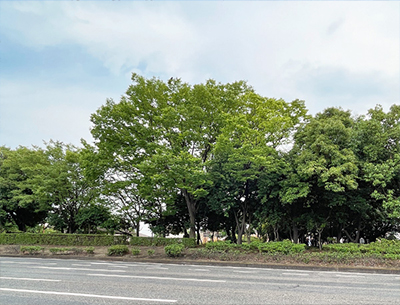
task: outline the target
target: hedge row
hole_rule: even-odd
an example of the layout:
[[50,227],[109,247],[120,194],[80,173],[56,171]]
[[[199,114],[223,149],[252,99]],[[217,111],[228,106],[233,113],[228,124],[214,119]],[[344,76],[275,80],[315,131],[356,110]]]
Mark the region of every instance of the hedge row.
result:
[[194,238],[163,238],[157,237],[159,238],[153,237],[155,238],[149,237],[131,237],[130,242],[131,246],[165,246],[173,244],[181,244],[185,247],[187,248],[191,248],[196,247],[196,242]]
[[331,252],[350,253],[354,254],[356,253],[379,254],[387,254],[400,255],[400,241],[383,239],[378,241],[367,244],[346,243],[342,244],[336,244],[324,245],[323,249]]
[[215,252],[228,252],[233,250],[237,250],[256,251],[267,253],[279,253],[288,254],[304,252],[305,250],[305,244],[295,244],[288,240],[286,240],[279,242],[272,242],[264,243],[260,241],[254,241],[249,244],[243,244],[239,245],[224,241],[220,241],[208,243],[204,246],[209,250]]
[[136,246],[164,246],[178,243],[182,244],[186,247],[195,247],[196,244],[194,239],[184,238],[157,238],[135,237],[131,237],[130,241],[128,236],[97,235],[79,234],[49,234],[27,233],[0,233],[0,244],[15,245],[44,245],[67,246],[101,246],[124,245],[130,244]]

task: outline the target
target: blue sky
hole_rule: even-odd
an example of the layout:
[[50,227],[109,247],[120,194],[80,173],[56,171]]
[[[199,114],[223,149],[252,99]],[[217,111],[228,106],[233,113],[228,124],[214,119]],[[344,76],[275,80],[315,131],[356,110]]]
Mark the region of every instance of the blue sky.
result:
[[158,77],[166,80],[173,76],[193,84],[212,78],[222,83],[245,79],[260,94],[267,97],[283,98],[287,101],[302,99],[312,115],[332,105],[349,109],[355,114],[363,114],[380,103],[387,111],[391,104],[400,104],[400,2],[396,1],[220,1],[80,1],[0,1],[0,144],[13,148],[20,146],[41,145],[51,139],[79,145],[81,137],[91,142],[90,129],[90,117],[109,97],[117,101],[130,84],[130,74],[134,72],[149,77]]

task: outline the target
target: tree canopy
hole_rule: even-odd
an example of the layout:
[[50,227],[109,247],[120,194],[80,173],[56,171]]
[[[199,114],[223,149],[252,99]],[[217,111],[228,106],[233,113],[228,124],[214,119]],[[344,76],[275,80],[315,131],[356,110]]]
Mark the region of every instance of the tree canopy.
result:
[[350,111],[332,107],[310,116],[302,100],[287,101],[262,96],[244,81],[223,84],[212,80],[192,85],[175,78],[165,81],[133,74],[132,83],[118,101],[109,100],[91,115],[93,144],[82,141],[83,149],[55,141],[46,144],[45,149],[20,147],[15,150],[0,146],[0,231],[17,229],[23,231],[45,222],[62,232],[96,232],[98,228],[128,234],[139,234],[143,222],[147,223],[155,234],[165,235],[182,233],[193,238],[200,230],[223,231],[232,240],[239,243],[254,233],[265,240],[289,238],[295,242],[304,241],[305,236],[314,233],[320,243],[330,237],[346,237],[353,242],[362,237],[372,240],[399,229],[400,213],[400,105],[393,105],[387,113],[378,105],[363,116],[353,116]]

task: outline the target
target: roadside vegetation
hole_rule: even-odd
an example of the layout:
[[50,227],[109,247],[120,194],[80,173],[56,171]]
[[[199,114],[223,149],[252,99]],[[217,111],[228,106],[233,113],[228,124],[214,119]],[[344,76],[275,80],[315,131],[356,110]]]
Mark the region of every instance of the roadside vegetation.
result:
[[55,256],[59,255],[81,257],[85,256],[101,258],[110,257],[123,257],[134,260],[148,259],[153,260],[161,260],[215,262],[226,262],[252,264],[308,265],[310,266],[343,267],[389,268],[400,269],[400,241],[383,239],[369,244],[356,244],[352,243],[324,245],[322,251],[315,247],[309,247],[304,244],[295,244],[288,240],[280,242],[263,242],[259,240],[254,240],[250,243],[234,244],[228,241],[209,242],[204,245],[192,247],[185,247],[183,243],[177,243],[164,246],[143,246],[121,245],[84,247],[86,246],[68,247],[0,245],[0,254]]

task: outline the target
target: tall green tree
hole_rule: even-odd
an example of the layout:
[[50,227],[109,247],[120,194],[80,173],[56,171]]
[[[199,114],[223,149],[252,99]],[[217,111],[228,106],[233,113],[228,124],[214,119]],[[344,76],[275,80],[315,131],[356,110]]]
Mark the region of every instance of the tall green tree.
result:
[[52,141],[47,144],[45,152],[49,165],[44,171],[42,176],[38,177],[40,181],[36,187],[41,200],[49,203],[52,207],[52,212],[48,221],[60,230],[70,233],[75,233],[79,226],[76,219],[79,211],[92,203],[98,201],[99,195],[98,182],[85,175],[84,169],[85,157],[84,150],[77,147],[59,142]]
[[350,112],[335,108],[328,108],[311,119],[309,123],[300,128],[295,135],[295,143],[292,150],[294,170],[287,180],[282,196],[283,202],[291,204],[302,204],[308,216],[304,218],[308,230],[317,231],[320,240],[322,232],[333,218],[335,220],[337,208],[345,205],[350,206],[356,203],[348,201],[347,192],[357,189],[358,185],[357,181],[358,173],[357,159],[352,149],[352,137],[354,122]]
[[217,211],[232,212],[236,221],[238,237],[238,244],[242,243],[242,236],[246,228],[249,239],[255,214],[260,208],[262,204],[271,199],[276,188],[280,177],[284,168],[284,164],[278,152],[277,147],[290,141],[291,134],[295,129],[306,117],[306,111],[303,102],[297,100],[290,103],[280,100],[264,98],[252,92],[244,95],[242,106],[235,115],[230,117],[217,140],[214,152],[214,159],[210,162],[214,177],[215,190],[212,204]]
[[44,151],[38,148],[29,149],[21,146],[14,150],[9,149],[5,147],[0,147],[0,229],[8,225],[16,224],[20,231],[26,231],[27,227],[32,227],[44,221],[50,208],[49,204],[38,196],[38,187],[42,182],[38,177],[42,177],[49,165],[46,157]]
[[400,221],[400,105],[393,105],[386,114],[379,105],[369,111],[367,116],[360,119],[357,126],[357,135],[355,148],[360,160],[361,173],[360,178],[365,185],[366,192],[370,195],[369,201],[380,214],[385,214],[384,220],[386,223],[390,219]]
[[[92,131],[98,153],[108,156],[111,167],[118,167],[124,172],[134,176],[136,182],[139,196],[147,196],[148,202],[156,201],[149,198],[149,189],[165,190],[172,198],[165,198],[169,202],[174,202],[176,196],[184,196],[190,220],[190,228],[189,233],[191,237],[195,236],[196,213],[198,209],[199,200],[208,194],[206,188],[211,182],[205,170],[205,164],[211,157],[211,153],[221,129],[224,125],[227,117],[240,107],[243,96],[247,92],[253,91],[245,82],[237,82],[230,84],[220,84],[210,80],[205,83],[192,86],[177,79],[171,78],[167,83],[155,78],[149,79],[133,74],[132,79],[133,83],[129,88],[118,104],[109,99],[91,118],[94,125]],[[140,182],[146,180],[146,185]]]

